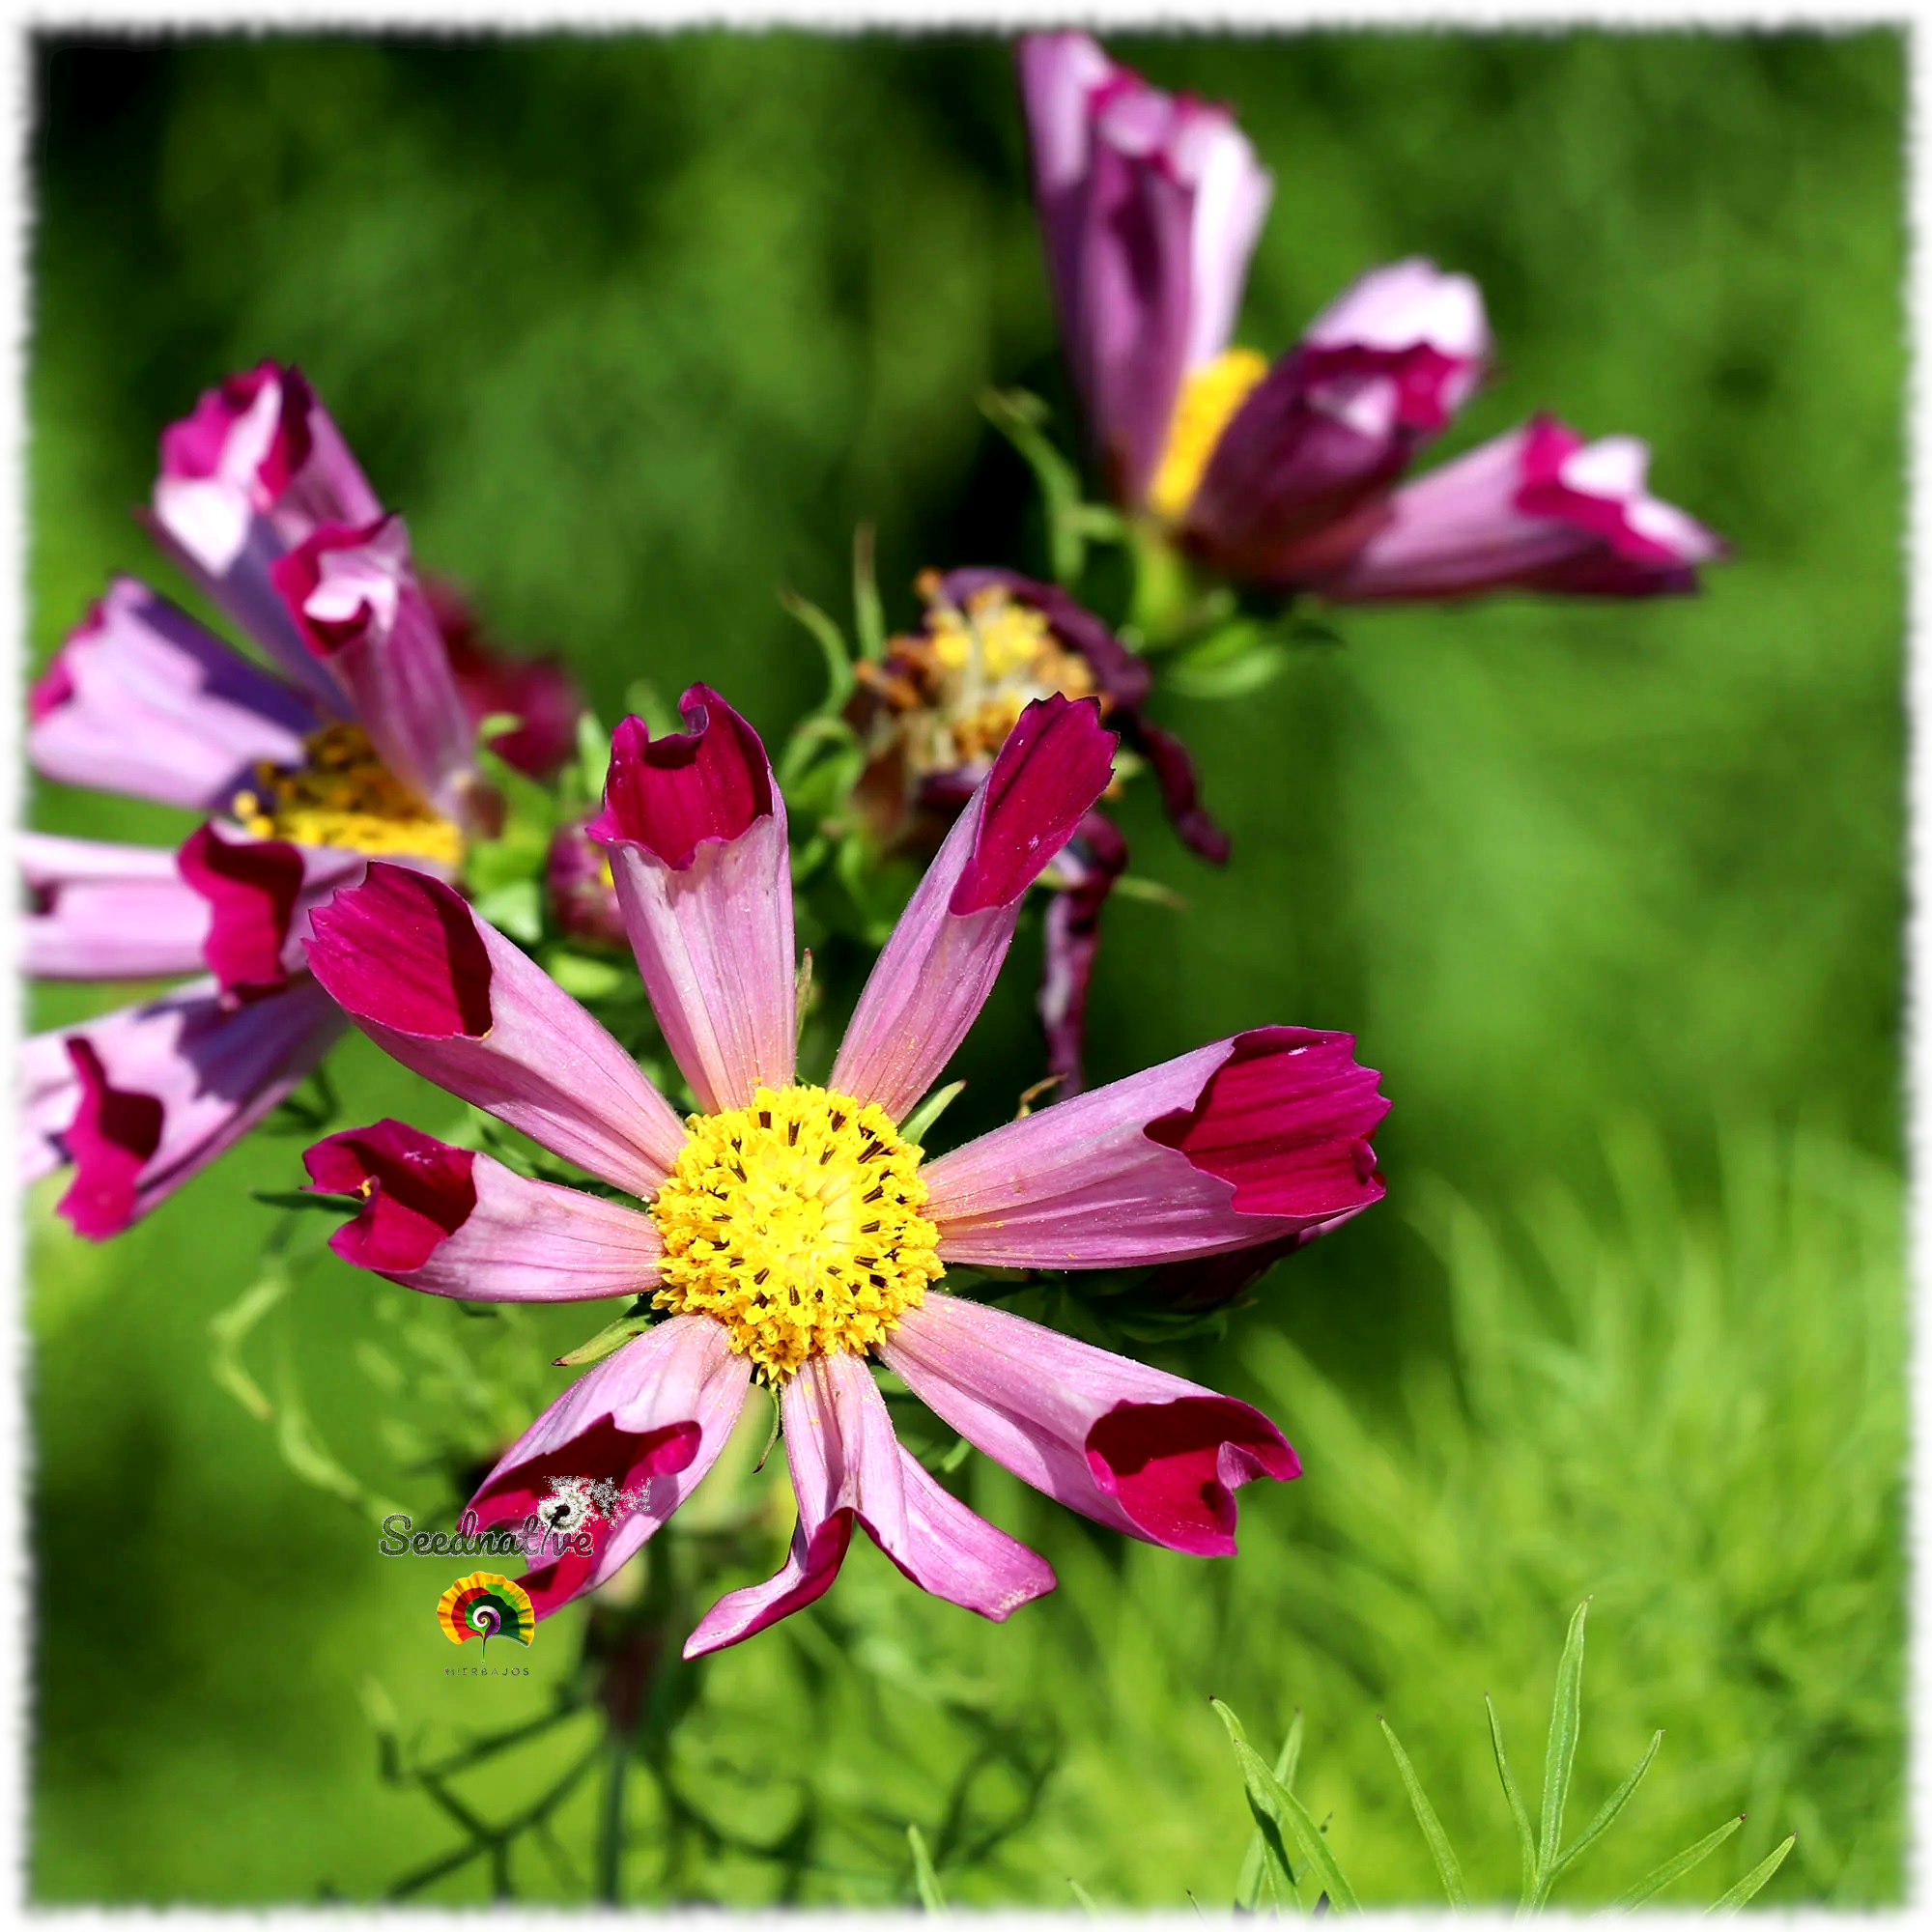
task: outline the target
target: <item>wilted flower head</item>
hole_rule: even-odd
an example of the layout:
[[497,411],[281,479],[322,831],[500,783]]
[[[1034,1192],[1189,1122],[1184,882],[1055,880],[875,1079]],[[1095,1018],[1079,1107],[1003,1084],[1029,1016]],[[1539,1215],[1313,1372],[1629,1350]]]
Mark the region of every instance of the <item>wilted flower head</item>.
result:
[[876,1355],[959,1433],[1039,1489],[1126,1533],[1198,1554],[1232,1552],[1236,1488],[1299,1467],[1280,1431],[1249,1406],[945,1292],[949,1267],[1089,1268],[1221,1253],[1332,1227],[1380,1197],[1369,1137],[1386,1108],[1347,1036],[1264,1026],[1013,1122],[928,1163],[905,1123],[969,1030],[1012,939],[1021,899],[1109,782],[1114,744],[1092,699],[1029,704],[962,810],[874,967],[824,1087],[798,1080],[791,894],[783,802],[757,736],[715,693],[694,686],[682,702],[688,732],[654,741],[637,718],[618,726],[597,838],[608,847],[636,957],[667,1043],[701,1110],[683,1122],[593,1018],[438,880],[380,865],[315,917],[311,968],[371,1039],[641,1206],[520,1176],[501,1163],[391,1122],[324,1140],[307,1156],[315,1184],[364,1198],[331,1244],[346,1259],[429,1293],[484,1300],[569,1300],[647,1293],[664,1318],[573,1383],[487,1478],[470,1505],[483,1524],[521,1520],[559,1476],[648,1486],[648,1504],[526,1577],[540,1616],[609,1579],[672,1513],[716,1459],[756,1374],[779,1390],[799,1517],[788,1561],[770,1581],[724,1597],[691,1635],[688,1656],[734,1642],[816,1599],[835,1577],[856,1520],[921,1587],[997,1619],[1053,1584],[1049,1567],[946,1492],[898,1444],[867,1360]]

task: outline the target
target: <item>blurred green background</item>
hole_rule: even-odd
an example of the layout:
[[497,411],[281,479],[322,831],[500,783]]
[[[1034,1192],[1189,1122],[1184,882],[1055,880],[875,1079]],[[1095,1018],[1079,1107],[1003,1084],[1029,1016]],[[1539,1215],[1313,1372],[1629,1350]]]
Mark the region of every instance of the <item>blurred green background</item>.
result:
[[[699,1841],[636,1781],[629,1895],[889,1902],[912,1897],[904,1825],[922,1825],[952,1897],[990,1902],[1225,1903],[1247,1834],[1239,1783],[1207,1694],[1226,1695],[1269,1756],[1295,1707],[1309,1725],[1300,1789],[1366,1897],[1428,1899],[1435,1881],[1374,1719],[1389,1717],[1483,1888],[1512,1885],[1516,1859],[1481,1716],[1492,1691],[1531,1790],[1564,1620],[1594,1592],[1575,1818],[1587,1817],[1661,1723],[1669,1737],[1626,1823],[1577,1869],[1572,1898],[1606,1897],[1734,1811],[1747,1830],[1679,1892],[1711,1898],[1790,1829],[1801,1842],[1765,1901],[1896,1899],[1901,1864],[1903,37],[1594,33],[1113,41],[1151,79],[1232,101],[1278,180],[1238,337],[1272,352],[1363,268],[1416,251],[1480,278],[1501,360],[1441,454],[1549,408],[1585,432],[1648,437],[1656,485],[1735,544],[1695,601],[1355,612],[1239,705],[1156,702],[1193,748],[1236,855],[1219,873],[1183,855],[1141,785],[1123,808],[1138,867],[1191,906],[1115,901],[1093,1002],[1091,1069],[1101,1079],[1267,1020],[1351,1028],[1390,1096],[1384,1206],[1274,1271],[1226,1344],[1161,1357],[1268,1406],[1303,1453],[1302,1482],[1242,1498],[1242,1556],[1207,1566],[1099,1534],[980,1464],[968,1493],[1057,1564],[1062,1591],[997,1630],[917,1595],[867,1548],[817,1609],[708,1666],[677,1776],[757,1851]],[[564,652],[608,720],[630,680],[716,682],[772,738],[816,697],[817,653],[776,602],[786,584],[843,613],[852,526],[875,520],[889,618],[909,623],[921,565],[1044,562],[1026,473],[975,410],[983,384],[1025,382],[1065,413],[1007,46],[989,38],[690,34],[455,43],[273,39],[38,44],[31,248],[30,662],[40,664],[116,568],[173,583],[136,526],[159,429],[221,374],[270,355],[303,365],[430,568],[461,580],[501,639]],[[357,1687],[374,1678],[409,1726],[444,1739],[540,1708],[574,1653],[566,1616],[540,1634],[529,1681],[448,1680],[433,1611],[446,1565],[378,1557],[365,1520],[305,1482],[210,1373],[209,1324],[250,1282],[270,1217],[245,1189],[295,1184],[298,1141],[258,1139],[108,1248],[73,1241],[41,1189],[29,1210],[37,1562],[31,1887],[42,1901],[363,1899],[456,1840],[425,1797],[384,1787]],[[441,1505],[393,1436],[393,1400],[359,1367],[404,1292],[328,1263],[250,1344],[265,1387],[294,1376],[327,1450],[381,1493]],[[1029,940],[965,1059],[961,1132],[1001,1118],[1034,1073]],[[177,840],[177,814],[39,785],[31,822],[66,833]],[[356,1038],[336,1061],[351,1118],[443,1111]],[[595,1795],[587,1783],[557,1817],[565,1864],[517,1855],[526,1896],[580,1897]],[[589,1719],[464,1787],[494,1816],[583,1747]],[[37,990],[29,1020],[47,1026],[115,1003],[90,989]],[[428,1895],[483,1897],[475,1866]]]

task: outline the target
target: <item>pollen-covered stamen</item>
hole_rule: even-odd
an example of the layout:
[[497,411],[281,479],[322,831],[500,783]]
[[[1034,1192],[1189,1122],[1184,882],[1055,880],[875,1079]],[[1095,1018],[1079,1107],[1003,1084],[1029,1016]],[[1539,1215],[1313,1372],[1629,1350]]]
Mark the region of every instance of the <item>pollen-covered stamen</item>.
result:
[[666,1245],[655,1306],[673,1313],[710,1315],[725,1325],[733,1351],[749,1355],[769,1381],[782,1380],[813,1355],[838,1350],[867,1351],[887,1339],[902,1311],[915,1306],[945,1270],[936,1254],[937,1229],[922,1212],[926,1191],[916,1171],[923,1150],[902,1140],[883,1109],[814,1086],[760,1088],[748,1107],[690,1119],[691,1137],[649,1208]]
[[1165,521],[1178,521],[1185,514],[1224,431],[1250,392],[1267,373],[1267,359],[1256,351],[1236,347],[1188,374],[1176,407],[1166,445],[1147,497],[1150,508]]
[[304,845],[342,848],[372,854],[407,854],[456,867],[463,861],[464,841],[460,829],[418,797],[382,763],[360,725],[338,722],[310,734],[304,741],[305,760],[292,769],[258,763],[255,785],[235,794],[230,810],[250,834]]
[[895,725],[910,781],[981,764],[995,756],[1028,703],[1056,693],[1074,698],[1094,694],[1096,681],[1084,658],[1061,644],[1043,611],[1018,600],[1001,583],[981,586],[956,606],[946,600],[939,573],[925,572],[917,584],[928,607],[922,634],[894,638],[882,663],[857,665],[857,674],[881,697]]

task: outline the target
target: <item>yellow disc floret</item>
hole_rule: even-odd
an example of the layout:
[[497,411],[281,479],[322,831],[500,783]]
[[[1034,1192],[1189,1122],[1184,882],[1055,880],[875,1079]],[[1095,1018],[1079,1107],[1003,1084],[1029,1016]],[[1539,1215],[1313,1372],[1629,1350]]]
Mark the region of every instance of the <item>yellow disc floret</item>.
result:
[[1256,351],[1236,347],[1188,374],[1177,404],[1166,446],[1148,495],[1149,506],[1162,519],[1175,522],[1185,514],[1224,430],[1241,404],[1267,372],[1267,359]]
[[656,1307],[674,1313],[710,1315],[725,1325],[733,1351],[749,1355],[768,1381],[781,1381],[812,1356],[840,1350],[863,1353],[886,1339],[903,1310],[917,1306],[945,1269],[936,1253],[937,1231],[923,1213],[926,1188],[916,1173],[923,1150],[902,1140],[882,1108],[810,1085],[776,1090],[760,1087],[750,1106],[689,1119],[690,1138],[649,1208],[666,1245]]
[[285,839],[299,844],[349,849],[371,854],[407,854],[456,867],[463,861],[464,843],[460,828],[427,805],[382,763],[360,725],[339,722],[321,728],[304,739],[304,761],[288,769],[265,761],[257,765],[255,786],[236,793],[231,808],[240,824],[258,837]]

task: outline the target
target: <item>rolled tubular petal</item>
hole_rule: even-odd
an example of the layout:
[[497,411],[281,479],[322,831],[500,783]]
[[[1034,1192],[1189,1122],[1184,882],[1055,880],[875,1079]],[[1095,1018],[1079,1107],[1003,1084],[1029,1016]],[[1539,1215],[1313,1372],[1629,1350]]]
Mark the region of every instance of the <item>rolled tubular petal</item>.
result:
[[335,426],[297,368],[265,362],[203,393],[192,414],[163,431],[152,513],[156,535],[213,599],[298,680],[337,707],[341,695],[330,668],[308,653],[270,580],[274,561],[327,525],[362,526],[381,518],[384,511]]
[[79,1096],[76,1074],[63,1035],[52,1033],[28,1037],[20,1043],[17,1065],[20,1102],[19,1181],[27,1187],[67,1164],[69,1158],[62,1137],[73,1119]]
[[220,809],[252,779],[258,760],[285,766],[301,760],[304,737],[319,722],[313,704],[287,685],[256,668],[175,606],[132,578],[117,578],[47,666],[31,693],[27,749],[34,767],[49,778],[198,810]]
[[1078,1512],[1149,1542],[1201,1556],[1235,1553],[1236,1489],[1260,1476],[1285,1481],[1299,1474],[1299,1461],[1277,1427],[1252,1406],[990,1307],[936,1293],[905,1314],[881,1352],[887,1364],[947,1423],[1023,1480]]
[[211,980],[195,981],[152,1003],[108,1015],[64,1035],[72,1073],[63,1094],[44,1087],[35,1094],[32,1117],[38,1128],[57,1136],[76,1174],[58,1208],[82,1236],[99,1239],[119,1233],[237,1141],[311,1071],[342,1033],[344,1024],[334,1003],[305,975],[280,992],[237,1008],[223,1001]]
[[1650,495],[1645,486],[1648,447],[1635,438],[1611,437],[1591,444],[1552,417],[1538,416],[1525,426],[1480,446],[1393,493],[1374,532],[1338,567],[1306,575],[1305,585],[1337,602],[1456,598],[1508,588],[1628,597],[1690,592],[1697,587],[1696,567],[1726,554],[1721,539],[1681,510]]
[[1378,1200],[1383,1192],[1369,1137],[1387,1110],[1376,1073],[1355,1064],[1349,1036],[1275,1026],[1236,1036],[1004,1125],[925,1166],[926,1213],[940,1229],[939,1254],[949,1263],[1075,1269],[1159,1263],[1245,1247],[1333,1222]]
[[1373,271],[1339,298],[1243,401],[1220,436],[1185,512],[1183,541],[1220,568],[1265,582],[1284,582],[1358,541],[1357,514],[1375,503],[1407,466],[1423,441],[1441,428],[1478,382],[1491,346],[1479,293],[1468,277],[1443,274],[1419,257]]
[[769,1581],[728,1594],[707,1613],[685,1644],[688,1659],[734,1644],[815,1601],[830,1586],[846,1553],[855,1518],[901,1572],[926,1591],[997,1621],[1055,1585],[1051,1566],[952,1498],[898,1445],[884,1403],[863,1356],[839,1351],[813,1357],[786,1383],[781,1401],[785,1444],[800,1514],[786,1563]]
[[617,1522],[601,1514],[588,1521],[592,1554],[546,1552],[522,1580],[539,1619],[614,1575],[680,1506],[711,1467],[738,1418],[750,1382],[750,1360],[731,1353],[724,1327],[706,1317],[674,1317],[652,1327],[577,1379],[500,1461],[469,1504],[481,1527],[523,1524],[549,1497],[553,1479],[581,1478],[611,1482],[639,1494]]
[[1160,461],[1185,374],[1220,354],[1233,327],[1249,259],[1273,185],[1226,110],[1151,88],[1079,33],[1024,36],[1016,55],[1032,147],[1035,187],[1065,352],[1111,490],[1124,502],[1139,503]]
[[833,1070],[832,1087],[861,1099],[874,1099],[897,1121],[935,1081],[980,1009],[1010,943],[1024,892],[1057,854],[1109,781],[1116,737],[1101,727],[1093,698],[1071,703],[1058,695],[1030,703],[1002,748],[987,777],[962,811],[898,922],[861,996]]
[[640,718],[623,720],[614,735],[604,810],[586,831],[608,852],[619,908],[665,1038],[704,1112],[748,1105],[760,1085],[781,1089],[793,1079],[796,1036],[793,918],[785,811],[762,746],[750,725],[708,687],[692,686],[681,702],[689,732],[653,741]]
[[134,979],[182,975],[201,970],[210,919],[209,906],[181,879],[173,854],[163,849],[105,843],[22,832],[15,840],[31,905],[24,922],[23,968],[31,976],[54,979]]
[[317,1190],[364,1195],[365,1208],[332,1235],[328,1245],[342,1259],[426,1293],[480,1301],[572,1301],[639,1293],[657,1287],[663,1248],[656,1227],[647,1215],[583,1191],[525,1178],[486,1154],[449,1146],[392,1119],[331,1136],[306,1150],[303,1162]]
[[388,770],[447,816],[463,815],[463,781],[473,764],[474,735],[428,601],[416,581],[404,524],[393,515],[359,527],[325,524],[271,568],[271,580],[306,647],[328,666],[351,698],[357,718]]
[[341,892],[312,916],[307,953],[311,970],[360,1029],[403,1065],[484,1109],[603,1179],[642,1197],[656,1191],[687,1137],[678,1118],[610,1034],[521,951],[474,914],[452,888],[423,874],[375,861],[361,884]]

